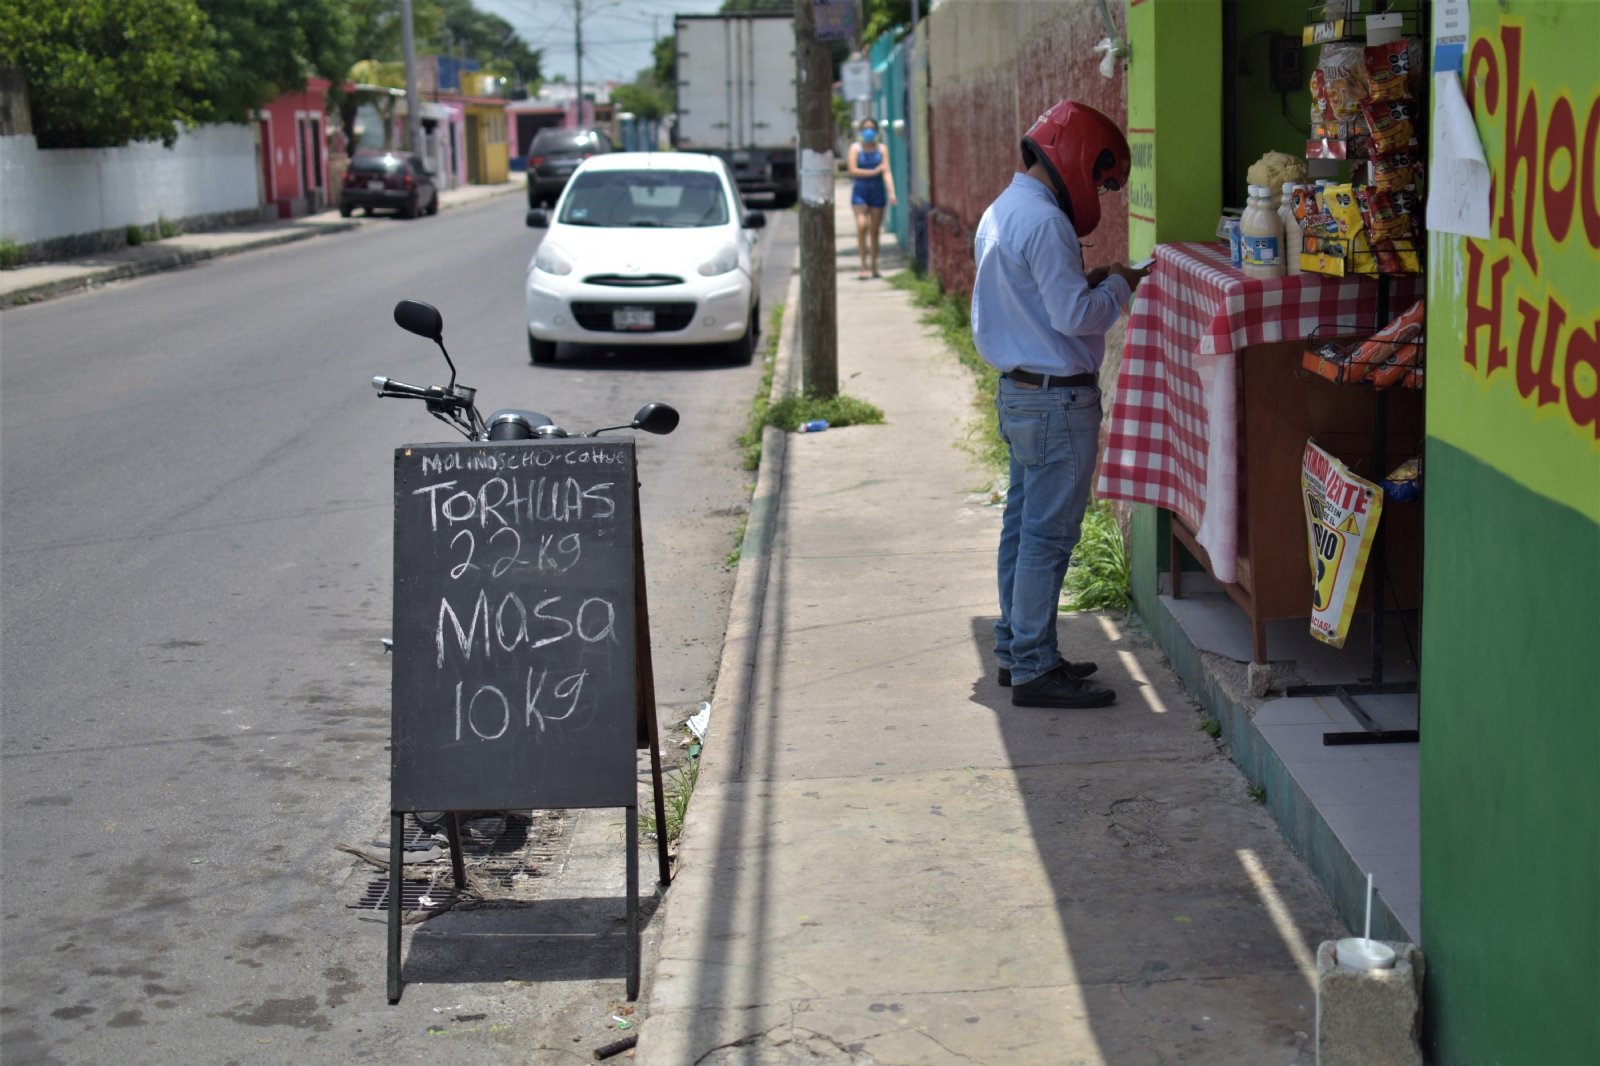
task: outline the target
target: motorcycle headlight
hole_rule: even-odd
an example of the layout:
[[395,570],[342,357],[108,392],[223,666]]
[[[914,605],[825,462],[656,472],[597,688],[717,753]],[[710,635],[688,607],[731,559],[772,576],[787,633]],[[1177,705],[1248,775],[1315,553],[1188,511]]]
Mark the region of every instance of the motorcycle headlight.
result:
[[727,273],[736,269],[739,264],[738,250],[734,245],[730,244],[718,250],[715,255],[699,266],[698,273],[703,276],[714,276]]
[[573,267],[572,263],[559,248],[545,242],[540,245],[534,260],[535,269],[554,275],[563,276],[571,274]]

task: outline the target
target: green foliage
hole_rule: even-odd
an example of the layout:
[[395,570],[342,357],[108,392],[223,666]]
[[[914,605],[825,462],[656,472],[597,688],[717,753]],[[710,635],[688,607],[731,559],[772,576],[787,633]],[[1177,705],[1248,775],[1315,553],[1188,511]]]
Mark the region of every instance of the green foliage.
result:
[[1267,796],[1266,788],[1260,785],[1252,784],[1247,789],[1247,794],[1251,800],[1257,803],[1265,803]]
[[[681,766],[667,775],[665,783],[665,833],[668,843],[674,843],[681,837],[688,805],[698,779],[700,764],[697,751]],[[640,821],[641,832],[652,837],[660,831],[652,814],[641,814]]]
[[0,270],[7,270],[14,269],[24,262],[25,254],[23,247],[10,237],[2,237],[0,241]]
[[132,224],[128,224],[125,229],[125,241],[128,246],[139,246],[143,244],[145,240],[145,233],[141,228]]
[[[456,54],[458,45],[464,47],[466,57],[478,61],[483,72],[512,77],[524,84],[536,84],[542,77],[543,50],[530,48],[508,21],[498,15],[478,9],[471,0],[430,0],[443,17],[436,35],[430,32],[426,38],[438,40],[441,53]],[[419,30],[419,40],[425,39]]]
[[164,215],[158,215],[157,231],[158,239],[163,239],[173,237],[179,235],[182,231],[180,227],[175,223],[167,219]]
[[1214,739],[1220,737],[1221,733],[1221,725],[1219,719],[1208,717],[1201,720],[1196,727],[1197,731],[1202,731]]
[[[864,18],[861,39],[868,46],[884,33],[898,27],[908,27],[911,19],[910,0],[863,0]],[[926,2],[921,6],[924,14],[930,5]]]
[[1082,524],[1080,539],[1074,550],[1063,585],[1068,597],[1061,610],[1126,609],[1130,606],[1129,591],[1131,564],[1121,529],[1112,506],[1107,501],[1093,501],[1087,510]]
[[341,0],[196,0],[209,21],[213,57],[204,86],[209,106],[203,117],[210,121],[246,122],[251,113],[281,93],[303,91],[309,73],[340,82],[349,70],[354,31]]
[[780,302],[772,311],[763,354],[763,375],[753,400],[745,431],[739,438],[738,442],[742,452],[744,468],[748,470],[758,469],[762,452],[763,431],[767,423],[775,365],[776,353],[781,333],[784,305]]
[[214,63],[208,23],[196,0],[0,0],[0,63],[20,66],[26,75],[35,136],[41,148],[110,147],[136,140],[159,140],[170,147],[182,128],[199,123],[211,110],[203,92]]
[[673,107],[675,111],[675,89],[677,82],[677,48],[675,36],[668,36],[656,41],[652,49],[653,64],[652,72],[655,83],[670,93],[673,99]]
[[957,295],[944,292],[937,278],[907,270],[889,277],[890,283],[910,293],[915,306],[927,309],[923,322],[934,326],[960,363],[977,375],[977,388],[973,403],[974,413],[964,447],[991,477],[991,486],[1001,483],[1009,471],[1009,450],[999,434],[998,415],[994,402],[998,387],[999,371],[979,356],[971,334],[969,302]]
[[653,71],[646,70],[641,73],[634,83],[618,86],[610,93],[613,104],[618,111],[631,112],[641,120],[656,121],[673,111],[674,106],[662,89],[653,82]]
[[796,432],[801,424],[818,419],[827,420],[831,429],[854,425],[875,425],[885,423],[882,410],[863,400],[842,393],[833,397],[787,396],[772,405],[767,416],[767,423],[791,432]]
[[748,526],[748,516],[740,522],[734,536],[734,546],[725,557],[725,566],[730,569],[737,567],[742,556],[742,546]]

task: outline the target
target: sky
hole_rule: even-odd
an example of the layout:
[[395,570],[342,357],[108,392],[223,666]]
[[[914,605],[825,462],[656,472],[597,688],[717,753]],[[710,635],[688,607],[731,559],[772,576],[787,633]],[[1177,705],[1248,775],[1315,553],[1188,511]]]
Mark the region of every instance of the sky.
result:
[[[720,0],[583,0],[584,80],[591,82],[607,80],[631,81],[638,71],[652,64],[651,50],[655,35],[670,36],[675,13],[712,13],[720,7]],[[473,0],[477,7],[506,19],[532,48],[543,48],[545,79],[561,74],[569,81],[574,80],[574,0]]]

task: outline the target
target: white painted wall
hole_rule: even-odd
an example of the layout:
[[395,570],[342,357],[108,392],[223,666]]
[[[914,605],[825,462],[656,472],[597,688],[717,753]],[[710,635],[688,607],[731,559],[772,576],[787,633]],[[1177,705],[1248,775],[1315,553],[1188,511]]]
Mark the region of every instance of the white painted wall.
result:
[[259,202],[254,134],[250,126],[208,125],[182,135],[170,150],[158,142],[103,149],[39,149],[32,135],[0,137],[0,234],[22,244],[154,222],[161,216],[171,219],[255,208]]

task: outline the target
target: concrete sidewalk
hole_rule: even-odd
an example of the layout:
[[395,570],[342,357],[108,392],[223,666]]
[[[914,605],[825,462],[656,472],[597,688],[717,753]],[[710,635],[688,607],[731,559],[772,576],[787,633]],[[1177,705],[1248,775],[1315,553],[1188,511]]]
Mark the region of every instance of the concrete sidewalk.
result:
[[[705,756],[665,910],[661,961],[649,985],[638,1059],[653,1066],[744,1063],[1045,1064],[1109,1062],[1313,1062],[1314,952],[1318,940],[1346,935],[1326,900],[1217,744],[1198,730],[1195,706],[1150,639],[1106,614],[1063,615],[1060,632],[1069,658],[1094,660],[1120,700],[1109,709],[1073,713],[1012,708],[989,656],[999,512],[972,491],[982,478],[958,449],[974,386],[900,292],[883,282],[839,278],[840,381],[885,410],[889,423],[772,441],[755,495],[751,529],[773,522],[770,555],[747,546]],[[841,268],[854,271],[847,206],[839,217]]]
[[[0,308],[30,303],[112,281],[173,269],[209,259],[361,228],[387,220],[388,216],[343,219],[334,208],[312,216],[206,232],[180,234],[173,237],[70,260],[30,264],[0,273]],[[487,186],[468,186],[440,192],[440,211],[466,206],[525,189],[525,180]]]

